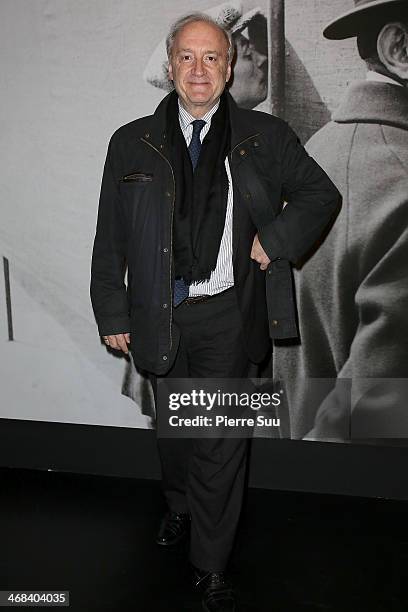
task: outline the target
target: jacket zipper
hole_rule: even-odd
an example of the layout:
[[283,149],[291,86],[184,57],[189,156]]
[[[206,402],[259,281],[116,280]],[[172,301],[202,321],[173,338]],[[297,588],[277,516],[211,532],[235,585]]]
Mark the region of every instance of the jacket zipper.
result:
[[[249,140],[261,135],[259,132],[248,137],[236,144],[229,154],[229,159],[231,175],[231,179],[233,180],[233,170],[232,155],[235,150],[236,149],[243,144]],[[232,254],[233,260],[233,266],[234,264],[234,249]]]
[[173,342],[172,335],[173,302],[172,289],[172,258],[173,236],[173,222],[175,199],[175,189],[176,189],[174,173],[172,166],[168,159],[152,144],[146,140],[142,136],[141,140],[159,154],[166,162],[169,166],[171,171],[173,184],[173,195],[171,207],[170,228],[170,241],[169,264],[169,271],[170,293],[170,325],[169,329],[170,341],[170,346],[169,351],[171,350]]

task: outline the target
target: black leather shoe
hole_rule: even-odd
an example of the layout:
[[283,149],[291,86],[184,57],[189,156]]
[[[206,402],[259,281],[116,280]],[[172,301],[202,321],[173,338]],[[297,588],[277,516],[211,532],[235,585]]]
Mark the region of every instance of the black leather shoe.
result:
[[234,591],[231,584],[226,580],[224,572],[207,572],[194,567],[194,575],[193,579],[195,588],[202,592],[202,607],[205,612],[236,612],[236,601]]
[[182,513],[168,512],[164,517],[161,523],[156,539],[156,543],[161,546],[171,546],[176,544],[186,536],[190,528],[190,515],[186,513]]

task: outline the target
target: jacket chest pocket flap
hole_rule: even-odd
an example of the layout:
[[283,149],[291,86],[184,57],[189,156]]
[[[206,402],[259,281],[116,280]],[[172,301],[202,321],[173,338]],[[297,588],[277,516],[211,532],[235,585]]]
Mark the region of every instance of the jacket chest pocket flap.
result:
[[155,184],[152,173],[138,172],[127,173],[119,181],[119,187],[122,203],[126,217],[129,217],[134,220],[133,216],[137,209],[140,213],[140,208],[142,205],[146,206],[150,200],[152,194],[151,190]]
[[122,177],[119,182],[127,184],[144,184],[149,183],[153,181],[153,173],[135,172],[131,173],[127,174]]
[[147,202],[149,198],[146,199],[146,196],[150,196],[152,187],[149,186],[154,185],[153,174],[138,171],[124,175],[119,181],[119,187],[125,208],[134,208],[137,203],[138,207],[142,202]]

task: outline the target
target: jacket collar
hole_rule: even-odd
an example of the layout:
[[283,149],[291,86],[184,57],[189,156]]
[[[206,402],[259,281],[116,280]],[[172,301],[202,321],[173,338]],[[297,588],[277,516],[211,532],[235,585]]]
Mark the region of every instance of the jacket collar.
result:
[[337,110],[333,113],[333,121],[340,123],[376,123],[385,124],[408,130],[408,88],[383,82],[371,81],[356,81],[350,85],[342,102]]
[[[241,142],[257,134],[252,125],[249,119],[249,113],[238,107],[231,95],[227,91],[227,99],[229,107],[230,120],[231,124],[231,151]],[[167,106],[170,95],[169,93],[160,102],[151,118],[149,127],[141,138],[148,141],[157,148],[163,149],[166,137],[166,116]]]

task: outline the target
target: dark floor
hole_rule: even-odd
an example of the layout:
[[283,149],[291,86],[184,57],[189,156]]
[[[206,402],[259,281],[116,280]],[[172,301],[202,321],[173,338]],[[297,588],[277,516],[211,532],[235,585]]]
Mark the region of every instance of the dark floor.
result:
[[[187,585],[189,576],[185,547],[172,552],[161,549],[152,543],[163,508],[158,482],[37,471],[0,469],[0,590],[69,590],[72,611],[199,612],[200,602]],[[240,612],[344,612],[400,612],[408,610],[408,503],[403,502],[250,489],[244,507],[239,536],[230,571],[239,592]]]

